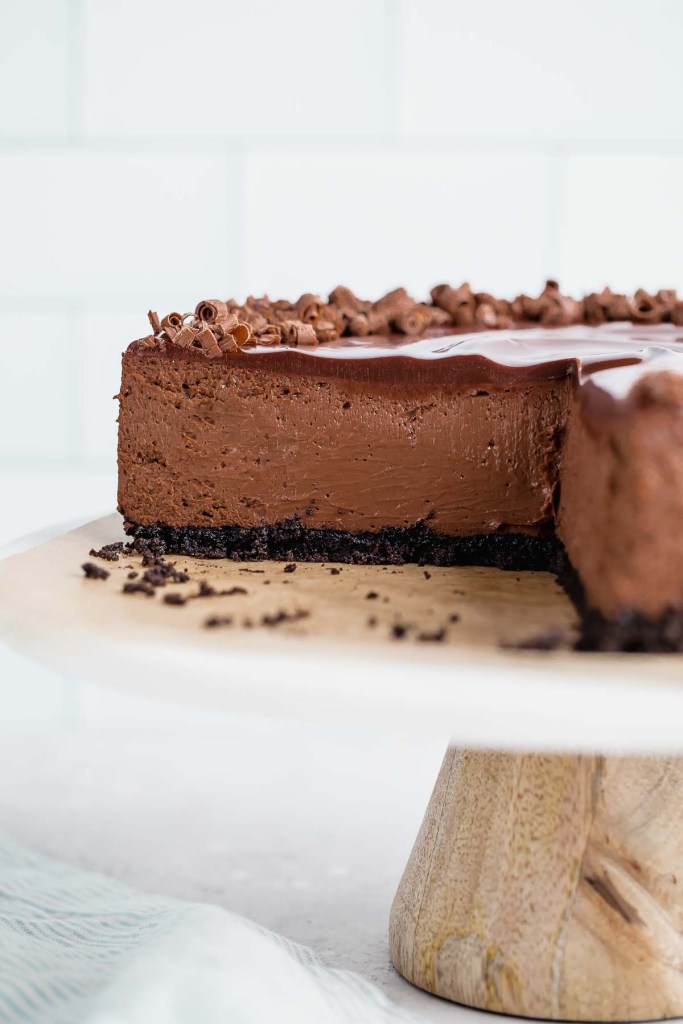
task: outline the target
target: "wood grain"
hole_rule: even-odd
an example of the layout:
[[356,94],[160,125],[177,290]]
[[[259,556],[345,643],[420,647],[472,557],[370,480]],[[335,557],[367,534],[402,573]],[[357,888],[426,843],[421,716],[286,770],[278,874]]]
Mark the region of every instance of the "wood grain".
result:
[[683,759],[516,754],[449,749],[392,909],[390,931],[392,959],[399,972],[416,985],[445,998],[490,1011],[558,1020],[634,1021],[683,1015]]

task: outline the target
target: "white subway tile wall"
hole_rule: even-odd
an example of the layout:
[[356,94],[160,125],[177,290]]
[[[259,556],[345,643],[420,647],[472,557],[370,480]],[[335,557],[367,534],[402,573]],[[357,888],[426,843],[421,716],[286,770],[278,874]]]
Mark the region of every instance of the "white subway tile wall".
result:
[[[683,29],[683,2],[672,0],[579,0],[571,6],[524,0],[345,0],[345,4],[265,0],[119,0],[29,0],[0,6],[3,55],[0,59],[0,312],[3,399],[0,405],[0,483],[7,494],[19,485],[18,499],[0,505],[0,539],[95,505],[102,494],[114,506],[115,403],[121,351],[130,339],[147,331],[146,309],[191,308],[201,296],[325,291],[342,281],[369,295],[403,283],[421,297],[435,281],[470,279],[476,286],[505,293],[537,289],[548,275],[577,290],[595,287],[683,286],[681,223],[683,219],[683,66],[677,50]],[[41,479],[63,493],[28,515],[24,498],[39,492]]]

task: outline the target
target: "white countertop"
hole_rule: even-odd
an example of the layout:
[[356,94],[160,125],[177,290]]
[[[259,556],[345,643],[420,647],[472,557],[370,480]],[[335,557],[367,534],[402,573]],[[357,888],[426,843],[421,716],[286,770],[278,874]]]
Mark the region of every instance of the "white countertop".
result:
[[437,774],[446,742],[233,718],[128,696],[58,678],[1,648],[0,714],[4,772],[0,773],[0,828],[40,851],[123,880],[138,888],[219,904],[307,944],[331,964],[355,970],[382,986],[395,1001],[434,1021],[456,1021],[474,1013],[423,994],[402,980],[389,964],[387,941],[388,910]]

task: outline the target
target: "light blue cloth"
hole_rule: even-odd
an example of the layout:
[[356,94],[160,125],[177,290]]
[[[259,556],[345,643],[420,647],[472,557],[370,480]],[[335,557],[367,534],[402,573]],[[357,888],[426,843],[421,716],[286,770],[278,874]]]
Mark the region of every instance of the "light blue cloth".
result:
[[378,989],[352,973],[327,968],[311,951],[218,907],[146,895],[99,875],[81,871],[29,851],[0,836],[0,1024],[230,1024],[368,1024],[419,1023],[415,1017],[393,1006]]

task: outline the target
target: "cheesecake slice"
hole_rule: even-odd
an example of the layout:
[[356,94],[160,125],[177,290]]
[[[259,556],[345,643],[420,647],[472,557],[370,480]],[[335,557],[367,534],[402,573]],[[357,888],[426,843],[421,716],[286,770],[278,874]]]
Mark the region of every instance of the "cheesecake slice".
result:
[[124,355],[119,424],[119,506],[128,532],[168,552],[215,557],[383,563],[482,564],[511,569],[547,569],[559,573],[582,614],[582,646],[596,649],[683,650],[683,551],[676,535],[683,511],[683,308],[672,291],[626,297],[606,291],[575,302],[550,281],[540,296],[505,302],[464,287],[437,286],[429,303],[415,303],[402,288],[371,304],[338,287],[326,302],[307,294],[296,303],[250,299],[243,305],[215,300],[200,303],[193,315],[150,316],[153,333],[131,344]]

